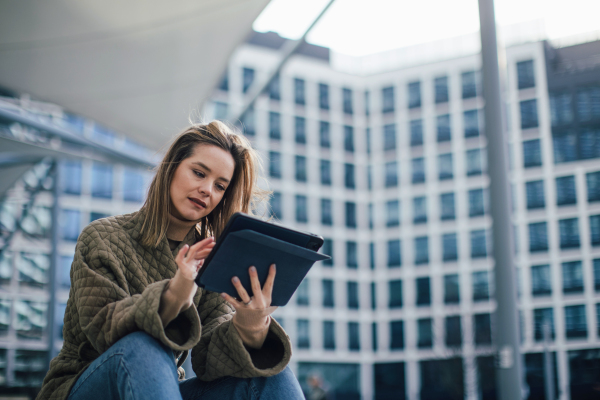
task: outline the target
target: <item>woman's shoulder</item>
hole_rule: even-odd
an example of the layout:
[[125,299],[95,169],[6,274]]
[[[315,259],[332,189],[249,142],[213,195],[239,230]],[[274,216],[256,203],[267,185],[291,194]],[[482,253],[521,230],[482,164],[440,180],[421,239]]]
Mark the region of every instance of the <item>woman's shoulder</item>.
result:
[[79,237],[78,242],[82,242],[84,243],[97,240],[98,239],[106,239],[112,237],[118,237],[122,235],[130,235],[130,231],[136,229],[139,211],[137,211],[132,213],[101,218],[93,221],[85,227]]

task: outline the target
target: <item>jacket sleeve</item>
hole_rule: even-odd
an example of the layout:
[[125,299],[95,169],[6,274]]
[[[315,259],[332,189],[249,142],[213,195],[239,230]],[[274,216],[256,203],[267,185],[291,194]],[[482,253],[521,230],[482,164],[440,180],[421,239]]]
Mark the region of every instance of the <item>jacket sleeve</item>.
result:
[[102,353],[124,336],[135,331],[144,331],[174,350],[188,350],[196,344],[200,337],[200,322],[196,310],[192,307],[182,313],[168,326],[167,333],[158,312],[161,296],[169,280],[158,281],[149,285],[139,294],[130,295],[126,278],[132,279],[130,270],[125,272],[121,258],[135,256],[119,250],[124,246],[114,247],[112,242],[123,241],[127,237],[117,237],[124,232],[111,232],[108,240],[102,226],[88,225],[79,237],[71,273],[73,300],[75,304],[79,324],[87,339],[95,350]]
[[291,344],[289,338],[281,326],[272,318],[267,337],[261,349],[252,349],[245,346],[231,320],[235,312],[234,308],[217,293],[204,291],[199,303],[198,310],[202,324],[202,332],[200,342],[192,349],[192,367],[198,378],[204,381],[209,381],[226,376],[231,376],[243,378],[254,377],[266,377],[276,375],[286,367],[291,357]]

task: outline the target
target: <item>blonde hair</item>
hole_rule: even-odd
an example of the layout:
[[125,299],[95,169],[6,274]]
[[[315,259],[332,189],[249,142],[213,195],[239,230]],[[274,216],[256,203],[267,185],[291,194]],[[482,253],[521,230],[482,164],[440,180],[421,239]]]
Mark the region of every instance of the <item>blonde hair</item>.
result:
[[257,206],[268,198],[270,192],[263,190],[258,187],[257,181],[262,167],[260,157],[246,138],[236,133],[221,121],[216,120],[206,124],[194,124],[181,132],[171,145],[160,164],[157,166],[155,175],[149,187],[147,199],[141,209],[144,213],[143,217],[141,241],[143,245],[156,247],[166,235],[172,205],[170,197],[170,186],[176,170],[182,161],[191,156],[198,145],[211,145],[216,146],[230,153],[235,163],[233,177],[220,202],[212,211],[199,222],[200,234],[202,238],[212,236],[218,238],[230,217],[236,212],[254,214]]

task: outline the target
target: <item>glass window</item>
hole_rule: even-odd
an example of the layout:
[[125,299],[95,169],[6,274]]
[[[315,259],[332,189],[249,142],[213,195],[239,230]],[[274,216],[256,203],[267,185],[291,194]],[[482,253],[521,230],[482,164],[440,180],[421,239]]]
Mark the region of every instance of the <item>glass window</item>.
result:
[[429,306],[431,303],[430,277],[421,277],[416,279],[416,306]]
[[255,73],[254,69],[246,67],[244,67],[243,70],[243,88],[242,86],[243,93],[247,93],[249,89],[253,82]]
[[585,129],[579,132],[579,159],[585,159],[600,158],[600,129]]
[[471,258],[476,258],[487,257],[486,235],[485,230],[475,230],[470,232],[471,240]]
[[61,237],[63,240],[76,242],[81,231],[80,212],[77,210],[62,210],[62,217],[60,223],[61,233]]
[[445,319],[445,328],[446,332],[445,341],[445,345],[448,347],[462,347],[462,341],[461,316],[447,316]]
[[544,296],[552,294],[552,288],[550,270],[550,266],[546,264],[547,265],[537,265],[531,267],[531,274],[532,296]]
[[268,87],[269,98],[272,100],[279,100],[281,99],[280,88],[280,78],[278,73],[272,80],[269,84]]
[[390,321],[390,350],[400,350],[404,349],[404,341],[403,322],[402,320]]
[[249,109],[241,116],[240,121],[242,130],[244,135],[249,136],[255,136],[256,132],[255,119],[255,113],[253,109]]
[[357,226],[356,213],[356,204],[353,202],[346,202],[345,205],[345,217],[346,227],[351,228],[356,228]]
[[306,122],[305,118],[296,116],[295,119],[295,142],[301,144],[306,144]]
[[297,290],[296,293],[296,301],[297,305],[302,306],[306,306],[310,305],[309,281],[309,278],[304,278],[300,285],[299,285]]
[[518,89],[523,89],[535,87],[535,78],[533,64],[533,60],[529,60],[525,61],[519,62],[516,65],[517,69]]
[[557,204],[558,206],[576,204],[577,200],[576,196],[575,177],[573,176],[567,176],[563,177],[556,178],[556,188]]
[[382,112],[385,113],[389,113],[394,112],[395,108],[394,93],[394,87],[387,87],[382,89]]
[[410,146],[419,146],[423,144],[423,122],[421,118],[416,120],[410,120]]
[[573,261],[571,262],[566,262],[562,263],[563,291],[563,293],[567,294],[572,293],[582,293],[584,289],[582,267],[581,261]]
[[473,285],[473,302],[489,300],[490,295],[489,286],[489,275],[487,271],[478,271],[472,273]]
[[321,83],[319,85],[319,105],[320,109],[325,110],[329,110],[329,86],[325,84]]
[[548,245],[547,224],[546,222],[530,223],[529,226],[529,249],[530,253],[544,251],[548,251]]
[[358,244],[354,241],[347,241],[346,244],[346,259],[347,265],[349,268],[356,269],[358,266],[357,245]]
[[386,226],[391,227],[400,226],[400,204],[399,200],[392,200],[386,202]]
[[[10,326],[10,319],[12,299],[0,299],[0,337],[4,338],[8,335],[8,331]],[[2,354],[3,357],[0,358],[0,362],[2,362],[1,367],[6,369],[6,355]],[[5,381],[4,382],[5,377],[3,376],[5,372],[0,370],[0,379],[4,385]]]
[[554,156],[554,160],[555,164],[574,161],[578,159],[577,152],[577,137],[576,133],[572,131],[569,131],[565,133],[560,135],[553,135]]
[[585,122],[600,118],[600,87],[588,87],[577,90],[577,100],[576,109],[580,121]]
[[368,217],[369,229],[373,229],[373,218],[374,220],[373,213],[374,215],[373,209],[373,205],[374,204],[370,203],[368,205]]
[[425,182],[425,165],[424,158],[420,157],[421,158],[416,158],[412,159],[412,182],[413,184],[417,183],[421,183]]
[[481,175],[483,171],[483,161],[482,154],[480,149],[472,149],[466,151],[466,156],[467,176]]
[[462,99],[472,98],[477,96],[477,76],[475,71],[469,71],[461,73],[462,89]]
[[570,93],[550,93],[550,102],[551,120],[552,126],[556,126],[570,124],[573,120],[572,97]]
[[344,177],[345,187],[349,189],[354,189],[355,187],[355,176],[354,171],[355,169],[353,164],[347,163],[345,164],[344,165]]
[[271,216],[276,219],[280,220],[283,219],[282,210],[282,194],[279,192],[273,192],[271,199],[270,197],[270,202]]
[[365,132],[366,150],[367,154],[370,154],[371,152],[371,129],[366,127]]
[[472,189],[474,190],[469,190],[468,194],[469,204],[469,217],[475,217],[485,215],[484,193],[483,189]]
[[560,243],[560,249],[579,248],[580,246],[579,232],[578,225],[578,218],[572,218],[570,219],[564,219],[559,221]]
[[359,300],[358,287],[358,283],[354,281],[348,281],[347,284],[347,305],[349,309],[359,309]]
[[310,348],[310,320],[300,319],[297,322],[297,348]]
[[544,325],[548,323],[550,330],[550,338],[553,339],[555,338],[554,320],[552,308],[543,308],[539,309],[534,309],[534,337],[535,341],[544,341]]
[[331,177],[331,162],[328,160],[321,160],[320,163],[320,176],[321,184],[324,185],[330,186],[332,184]]
[[587,173],[586,176],[587,192],[587,196],[588,202],[593,202],[600,201],[600,171],[596,171],[598,172]]
[[323,279],[322,281],[323,299],[323,307],[328,308],[333,308],[334,306],[334,284],[333,280],[327,279]]
[[321,199],[321,222],[323,225],[327,225],[329,226],[333,225],[332,203],[331,199]]
[[61,189],[62,193],[73,195],[81,195],[82,173],[82,166],[80,161],[71,161],[65,160],[60,163],[60,177]]
[[431,318],[417,319],[418,335],[417,348],[431,348],[433,345],[433,331],[432,327],[433,323]]
[[59,259],[59,285],[63,288],[70,288],[71,283],[70,278],[70,273],[71,267],[73,260],[73,255],[61,255]]
[[295,158],[295,177],[296,181],[301,182],[306,182],[307,180],[306,165],[306,157],[298,155],[296,155]]
[[440,195],[441,216],[441,220],[455,220],[455,208],[454,193],[444,193]]
[[544,180],[539,180],[537,181],[526,182],[526,189],[527,209],[532,209],[545,208]]
[[279,113],[275,112],[269,112],[269,136],[271,139],[275,139],[277,140],[281,139],[281,118]]
[[414,241],[415,245],[415,265],[427,264],[429,263],[428,240],[427,235],[422,237],[416,237]]
[[526,129],[531,128],[538,127],[539,123],[538,124],[537,99],[530,99],[532,100],[521,101],[520,104],[521,126],[521,129]]
[[426,198],[427,197],[423,196],[413,198],[413,223],[416,224],[427,223],[427,209]]
[[385,186],[386,188],[399,186],[398,185],[398,170],[397,163],[396,161],[393,161],[385,163]]
[[435,78],[434,82],[435,92],[435,104],[448,102],[449,98],[448,83],[448,79],[449,78],[446,76]]
[[92,222],[96,220],[109,217],[110,215],[104,213],[96,212],[91,212],[90,215],[90,222]]
[[459,278],[458,274],[444,275],[444,304],[458,304],[460,301],[460,293]]
[[377,295],[376,284],[375,282],[371,282],[370,285],[370,290],[371,308],[372,310],[376,310],[377,308]]
[[367,182],[367,187],[370,191],[372,188],[372,165],[368,165],[367,168],[366,172]]
[[375,268],[376,263],[375,262],[375,244],[371,242],[370,244],[369,242],[369,250],[370,268],[372,270],[376,269]]
[[348,322],[348,335],[349,350],[352,351],[359,351],[360,349],[359,323],[357,322]]
[[352,90],[348,88],[343,88],[342,92],[343,102],[343,112],[346,114],[353,114],[352,97]]
[[281,169],[281,154],[278,152],[271,151],[269,154],[269,173],[270,177],[275,178],[281,178],[282,174]]
[[308,222],[307,203],[307,197],[303,195],[297,195],[295,196],[296,202],[296,221],[299,222],[304,222],[304,223]]
[[585,305],[575,305],[573,306],[567,306],[564,308],[565,312],[565,319],[566,335],[567,339],[572,339],[583,338],[587,337],[587,326],[585,309]]
[[368,90],[364,92],[364,107],[365,115],[368,116],[370,115],[370,93]]
[[332,258],[323,261],[323,265],[326,266],[331,266],[333,265],[333,254],[334,256],[333,247],[333,242],[331,239],[325,238],[324,241],[321,251],[322,254],[328,255]]
[[421,96],[420,83],[421,82],[417,81],[416,82],[412,82],[408,84],[408,108],[416,108],[421,107]]
[[45,254],[21,252],[19,257],[17,258],[16,267],[18,274],[19,286],[25,286],[43,288],[47,286],[49,278],[48,274],[50,267],[50,255]]
[[111,165],[94,162],[92,166],[91,187],[91,191],[92,197],[103,198],[109,199],[112,198],[113,174],[112,167]]
[[590,237],[591,245],[594,246],[600,246],[600,215],[594,215],[589,217],[590,229]]
[[401,244],[399,239],[394,240],[390,240],[387,242],[388,254],[388,267],[401,267]]
[[22,300],[14,300],[14,313],[13,326],[16,332],[17,338],[21,339],[41,341],[45,337],[47,326],[47,315],[48,303]]
[[305,105],[305,82],[304,80],[299,78],[295,78],[294,81],[294,94],[295,104],[301,105]]
[[329,148],[331,147],[330,136],[330,126],[329,122],[324,121],[320,121],[319,127],[320,137],[320,147],[325,148]]
[[372,349],[375,353],[378,349],[377,330],[377,323],[375,322],[374,321],[371,325],[372,345]]
[[384,150],[392,150],[396,149],[396,128],[395,124],[388,124],[384,126]]
[[542,165],[542,156],[539,139],[533,139],[535,140],[523,141],[523,158],[524,168],[536,167]]
[[324,349],[329,350],[335,350],[336,345],[335,344],[335,326],[333,321],[323,321],[323,345]]
[[451,261],[455,261],[458,259],[457,242],[457,233],[447,233],[442,235],[443,255],[443,261],[446,262]]
[[491,328],[491,317],[489,313],[485,313],[481,314],[476,314],[473,316],[474,322],[473,326],[474,328],[474,341],[476,346],[481,345],[491,345],[492,341]]
[[450,115],[448,114],[443,115],[437,116],[436,120],[437,124],[437,141],[440,142],[451,141],[451,132]]
[[144,189],[143,175],[136,171],[125,168],[123,174],[123,200],[127,201],[138,202],[143,201],[145,188]]
[[479,136],[479,129],[478,110],[469,110],[463,112],[464,134],[466,138]]
[[593,260],[593,264],[594,282],[594,288],[596,292],[600,292],[600,258]]
[[353,127],[351,126],[344,126],[344,147],[345,151],[350,152],[354,152],[354,142]]
[[227,119],[229,112],[227,103],[218,101],[214,101],[214,119],[223,120]]

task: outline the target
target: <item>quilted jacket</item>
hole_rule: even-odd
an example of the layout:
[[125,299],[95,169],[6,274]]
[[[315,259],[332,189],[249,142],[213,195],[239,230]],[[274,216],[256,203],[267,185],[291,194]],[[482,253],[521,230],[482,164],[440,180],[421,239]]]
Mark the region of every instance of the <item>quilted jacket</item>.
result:
[[284,369],[291,357],[290,339],[273,318],[265,344],[258,350],[245,347],[231,320],[235,311],[219,294],[199,289],[194,298],[194,306],[181,313],[165,328],[158,314],[159,301],[169,279],[173,277],[177,269],[174,256],[184,244],[193,244],[196,240],[195,228],[191,230],[179,246],[172,252],[165,237],[157,248],[144,246],[140,243],[142,211],[130,214],[96,220],[86,227],[79,237],[71,270],[71,287],[64,320],[64,345],[58,356],[52,360],[37,399],[66,399],[73,384],[90,363],[121,338],[134,331],[144,331],[174,350],[174,363],[183,364],[188,350],[192,348],[192,366],[199,380],[209,381],[225,376],[231,376],[244,378],[275,375]]

